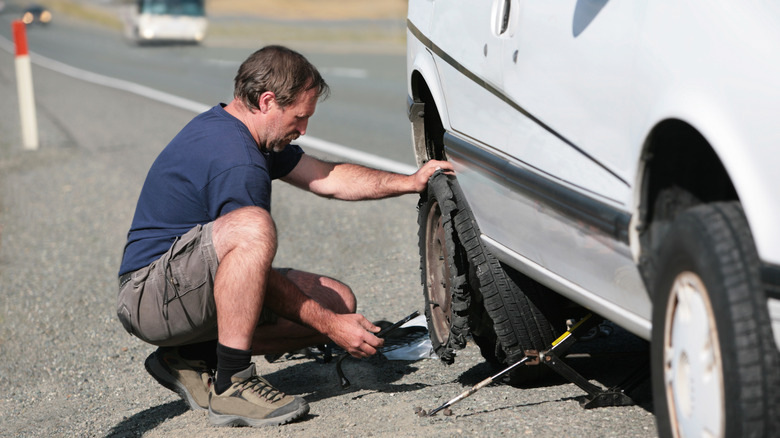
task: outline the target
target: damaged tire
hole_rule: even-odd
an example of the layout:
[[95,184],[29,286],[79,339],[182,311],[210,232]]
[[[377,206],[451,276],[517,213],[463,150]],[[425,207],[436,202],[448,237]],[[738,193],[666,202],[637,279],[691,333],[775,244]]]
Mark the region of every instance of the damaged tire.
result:
[[[422,194],[419,206],[421,269],[429,328],[434,349],[443,361],[450,363],[454,360],[454,350],[465,347],[466,336],[470,333],[487,361],[499,366],[506,366],[522,358],[526,349],[544,350],[564,330],[565,322],[562,316],[553,318],[560,324],[553,324],[547,317],[559,313],[560,309],[550,303],[539,285],[526,277],[505,267],[482,245],[477,225],[454,177],[437,172],[430,179],[427,191]],[[543,367],[519,367],[509,378],[513,384],[536,378]]]
[[463,348],[466,344],[466,336],[469,330],[468,323],[468,309],[470,305],[470,292],[467,287],[466,276],[468,265],[464,251],[456,235],[452,218],[453,212],[457,210],[453,194],[444,174],[438,172],[430,179],[427,191],[423,193],[418,207],[419,241],[422,281],[425,300],[425,312],[433,348],[442,361],[449,364],[454,361],[454,350]]

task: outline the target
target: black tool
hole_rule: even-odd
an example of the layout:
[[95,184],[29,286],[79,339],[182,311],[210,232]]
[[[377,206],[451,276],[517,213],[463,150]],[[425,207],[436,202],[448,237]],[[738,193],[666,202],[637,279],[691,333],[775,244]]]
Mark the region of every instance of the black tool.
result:
[[[419,315],[418,309],[404,318],[380,331],[375,336],[380,338],[384,338],[388,334]],[[351,356],[347,353],[343,353],[336,362],[336,370],[340,380],[340,384],[343,389],[347,389],[351,384],[344,374],[343,372],[341,363],[345,358]]]

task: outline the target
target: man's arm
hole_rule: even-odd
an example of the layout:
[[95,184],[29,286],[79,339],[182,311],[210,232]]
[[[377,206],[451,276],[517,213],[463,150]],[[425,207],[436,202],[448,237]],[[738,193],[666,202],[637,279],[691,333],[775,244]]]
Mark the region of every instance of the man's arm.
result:
[[336,313],[322,305],[299,289],[293,282],[272,268],[269,272],[268,285],[264,305],[282,317],[309,327],[326,336],[354,357],[363,358],[375,354],[384,341],[373,334],[380,331],[380,327],[375,326],[362,315],[350,313],[341,314]]
[[386,198],[411,193],[418,193],[425,189],[429,178],[436,170],[441,169],[452,172],[452,164],[446,161],[431,160],[412,175],[405,175],[371,168],[355,164],[345,163],[331,163],[303,154],[297,166],[286,176],[282,180],[323,197],[334,198],[344,200],[361,200]]

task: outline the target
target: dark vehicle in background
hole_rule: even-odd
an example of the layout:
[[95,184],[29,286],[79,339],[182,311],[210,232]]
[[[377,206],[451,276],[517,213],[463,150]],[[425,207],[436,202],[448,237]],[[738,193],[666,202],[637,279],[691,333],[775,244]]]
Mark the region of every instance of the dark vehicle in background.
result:
[[21,21],[28,25],[48,25],[52,19],[52,14],[50,10],[41,5],[33,4],[24,8],[20,17]]

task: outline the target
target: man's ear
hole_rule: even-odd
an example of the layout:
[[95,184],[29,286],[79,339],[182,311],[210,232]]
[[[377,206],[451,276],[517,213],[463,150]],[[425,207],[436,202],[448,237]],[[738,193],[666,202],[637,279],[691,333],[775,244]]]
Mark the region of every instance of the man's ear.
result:
[[275,105],[277,105],[276,99],[274,93],[270,91],[266,91],[259,96],[258,102],[258,106],[261,112],[265,114]]

